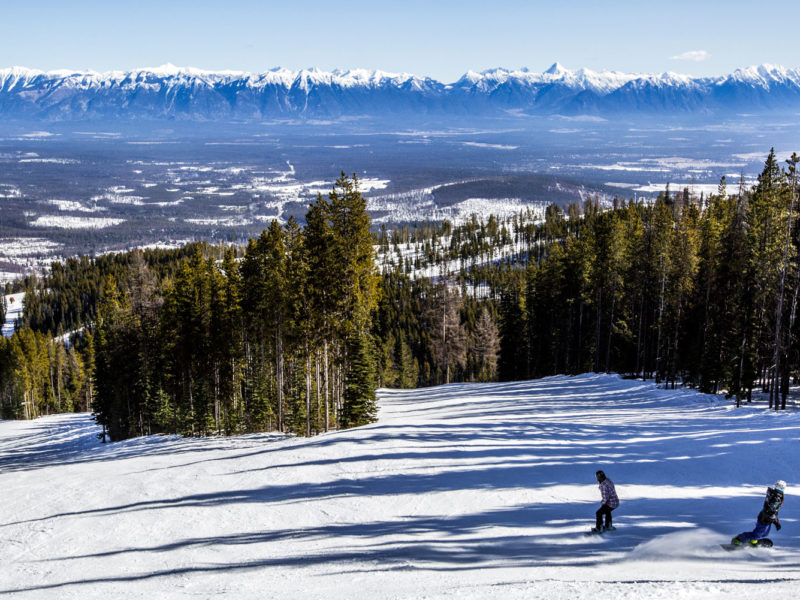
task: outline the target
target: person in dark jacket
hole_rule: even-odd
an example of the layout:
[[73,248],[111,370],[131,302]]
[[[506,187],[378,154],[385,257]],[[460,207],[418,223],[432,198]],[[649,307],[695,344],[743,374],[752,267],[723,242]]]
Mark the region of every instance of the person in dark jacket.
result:
[[782,505],[784,498],[784,493],[786,484],[784,480],[779,480],[772,487],[768,487],[765,500],[762,509],[758,515],[756,526],[752,531],[740,533],[732,539],[732,544],[739,545],[750,543],[754,545],[758,544],[758,540],[766,538],[770,531],[772,524],[775,524],[776,530],[780,530],[781,526],[778,517],[778,512]]
[[[601,493],[602,501],[601,507],[596,512],[596,526],[591,532],[598,533],[608,530],[612,528],[612,511],[619,506],[619,500],[613,482],[607,478],[605,474],[602,470],[597,470],[596,475]],[[603,525],[603,519],[606,521]]]

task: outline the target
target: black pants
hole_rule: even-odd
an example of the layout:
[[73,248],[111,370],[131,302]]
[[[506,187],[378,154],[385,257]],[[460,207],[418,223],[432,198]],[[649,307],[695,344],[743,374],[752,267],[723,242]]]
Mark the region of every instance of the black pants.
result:
[[607,505],[603,504],[596,512],[596,528],[600,530],[603,525],[603,518],[605,515],[605,527],[609,529],[612,525],[612,509]]

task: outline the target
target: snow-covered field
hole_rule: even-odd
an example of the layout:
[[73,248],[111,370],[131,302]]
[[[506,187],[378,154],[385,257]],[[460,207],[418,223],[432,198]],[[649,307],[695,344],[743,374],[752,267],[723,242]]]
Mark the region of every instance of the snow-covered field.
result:
[[62,244],[38,237],[18,237],[16,238],[0,238],[0,257],[6,260],[19,259],[25,259],[32,256],[51,256],[64,246]]
[[50,215],[43,215],[28,223],[32,227],[68,229],[102,229],[115,226],[126,221],[120,218],[99,218],[70,216]]
[[[800,446],[800,414],[774,414],[759,408],[734,409],[729,402],[687,391],[660,391],[651,384],[598,374],[502,384],[459,384],[419,390],[381,390],[379,423],[309,439],[262,435],[226,439],[149,438],[102,446],[88,414],[56,416],[32,422],[0,422],[0,562],[0,595],[17,598],[298,598],[311,599],[378,598],[570,599],[581,598],[793,598],[800,580],[800,534],[797,463]],[[753,526],[766,486],[780,477],[789,481],[780,532],[773,532],[776,548],[727,553],[718,544]],[[585,537],[600,499],[593,472],[600,467],[616,482],[622,504],[615,514],[616,532],[602,537]]]

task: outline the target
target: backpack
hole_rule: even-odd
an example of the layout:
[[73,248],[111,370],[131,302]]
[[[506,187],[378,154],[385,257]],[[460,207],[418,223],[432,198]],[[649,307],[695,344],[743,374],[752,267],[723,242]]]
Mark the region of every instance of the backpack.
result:
[[768,488],[763,507],[758,516],[758,522],[762,524],[772,524],[777,520],[778,512],[782,504],[784,498],[784,494],[772,488]]

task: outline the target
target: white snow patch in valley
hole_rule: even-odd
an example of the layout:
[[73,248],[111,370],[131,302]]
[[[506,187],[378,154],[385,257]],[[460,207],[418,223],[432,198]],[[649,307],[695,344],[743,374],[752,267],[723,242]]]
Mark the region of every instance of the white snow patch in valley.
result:
[[738,161],[717,161],[699,158],[673,157],[663,157],[659,158],[642,158],[636,162],[646,164],[651,164],[664,167],[673,170],[686,170],[700,167],[699,168],[740,167],[746,166],[744,162]]
[[668,172],[671,170],[666,168],[653,166],[642,166],[629,163],[616,163],[612,165],[599,165],[593,164],[579,165],[579,168],[586,169],[595,169],[605,171],[617,171],[640,172]]
[[[690,391],[664,391],[648,383],[592,374],[512,383],[460,384],[415,390],[379,390],[379,421],[372,425],[306,439],[270,435],[197,439],[152,437],[101,445],[89,414],[60,415],[31,422],[0,422],[0,487],[3,491],[2,592],[20,598],[175,598],[222,596],[245,599],[319,597],[327,600],[408,598],[527,599],[794,597],[799,580],[800,539],[794,531],[799,512],[795,458],[800,450],[800,413],[733,407],[731,402]],[[789,479],[781,532],[773,532],[775,549],[729,553],[718,546],[753,526],[766,486],[778,478]],[[585,537],[601,498],[593,474],[600,467],[615,481],[622,505],[614,513],[617,531],[602,537]]]
[[[436,205],[432,193],[434,188],[422,188],[405,192],[374,196],[367,199],[367,208],[372,214],[372,220],[373,224],[421,220],[427,219],[432,220],[440,220],[444,217]],[[379,216],[374,213],[386,212],[387,214]]]
[[[527,201],[519,198],[468,198],[448,206],[440,206],[436,204],[434,196],[435,189],[457,184],[463,182],[454,182],[431,188],[421,188],[404,192],[367,197],[367,208],[372,214],[372,224],[429,220],[436,221],[447,219],[458,225],[470,219],[473,214],[485,219],[492,213],[501,220],[517,214],[521,211],[530,210],[534,213],[533,219],[538,220],[543,217],[545,209],[548,203]],[[558,189],[559,183],[553,189]]]
[[[733,154],[733,156],[744,161],[751,162],[758,162],[762,163],[765,162],[768,156],[768,152],[759,151],[755,152]],[[775,152],[777,162],[782,163],[790,158],[794,151],[784,150]]]
[[76,159],[60,158],[26,158],[18,160],[21,163],[34,163],[57,164],[67,165],[72,164],[78,164],[81,162]]
[[[702,192],[706,197],[710,194],[717,194],[719,187],[719,183],[707,184],[702,184],[690,182],[666,182],[662,183],[652,183],[645,185],[636,186],[632,188],[634,191],[646,193],[655,193],[664,192],[668,183],[671,195],[682,194],[684,189],[688,188],[693,195],[698,195]],[[739,186],[732,186],[729,181],[727,188],[729,192],[735,192]]]
[[[368,193],[372,191],[385,189],[389,186],[390,180],[375,178],[364,177],[358,179],[360,193]],[[329,185],[327,189],[329,192],[332,186]]]
[[20,137],[25,138],[29,138],[33,139],[40,138],[47,138],[57,136],[61,134],[56,134],[51,132],[45,131],[36,131],[34,132],[26,133],[21,135]]
[[15,238],[0,238],[0,257],[26,258],[31,256],[52,255],[62,248],[62,244],[44,238],[36,237],[32,237],[26,238],[19,237]]
[[487,218],[486,215],[493,215],[500,220],[511,218],[522,210],[531,209],[535,215],[533,220],[542,220],[548,203],[529,202],[518,198],[468,198],[449,207],[444,207],[440,209],[454,224],[460,224],[470,219],[474,213],[480,219]]
[[211,217],[207,218],[190,218],[184,219],[184,222],[197,225],[212,226],[234,227],[239,226],[245,226],[251,224],[251,220],[241,217],[230,217],[218,218]]
[[183,203],[185,199],[192,200],[192,198],[182,198],[172,201],[165,201],[153,202],[147,203],[147,206],[155,206],[164,207],[175,206],[179,205]]
[[[660,157],[658,158],[644,158],[633,161],[623,161],[608,165],[589,164],[577,165],[583,169],[595,169],[605,171],[650,172],[671,172],[675,171],[682,172],[704,172],[710,169],[719,168],[734,168],[747,166],[743,161],[719,161],[681,157]],[[733,155],[739,158],[743,155]]]
[[92,201],[106,201],[112,204],[136,206],[143,206],[145,203],[146,197],[131,195],[116,194],[109,192],[102,195],[92,197]]
[[21,190],[17,186],[10,184],[0,184],[0,198],[21,198]]
[[96,218],[56,215],[41,215],[28,224],[33,227],[68,229],[102,229],[114,226],[125,222],[125,219],[119,218]]
[[136,246],[137,249],[146,250],[150,249],[155,250],[167,250],[178,249],[192,242],[188,239],[182,239],[180,240],[175,240],[154,242],[154,243]]
[[97,212],[106,211],[107,207],[97,206],[88,207],[76,201],[74,201],[53,199],[47,201],[47,204],[54,206],[60,211],[85,212]]
[[79,135],[90,136],[98,139],[109,138],[116,138],[121,137],[122,134],[118,132],[102,132],[80,131],[75,131],[74,134]]
[[215,186],[208,186],[210,187],[200,188],[193,190],[194,194],[207,195],[219,195],[219,187]]
[[493,144],[489,143],[475,142],[463,142],[462,144],[466,146],[473,147],[489,149],[510,150],[517,150],[520,146],[513,145]]

